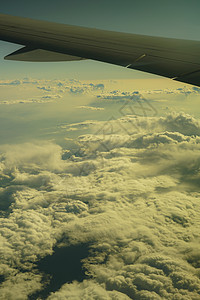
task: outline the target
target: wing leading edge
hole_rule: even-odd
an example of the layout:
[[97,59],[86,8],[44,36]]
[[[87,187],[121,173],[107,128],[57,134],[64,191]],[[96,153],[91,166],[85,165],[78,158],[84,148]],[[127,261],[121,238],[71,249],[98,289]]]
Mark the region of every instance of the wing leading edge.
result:
[[25,46],[21,49],[5,57],[4,59],[26,61],[64,61],[88,59],[96,60],[126,67],[163,76],[195,85],[200,86],[200,41],[192,41],[139,35],[88,28],[35,20],[24,18],[0,14],[0,39]]

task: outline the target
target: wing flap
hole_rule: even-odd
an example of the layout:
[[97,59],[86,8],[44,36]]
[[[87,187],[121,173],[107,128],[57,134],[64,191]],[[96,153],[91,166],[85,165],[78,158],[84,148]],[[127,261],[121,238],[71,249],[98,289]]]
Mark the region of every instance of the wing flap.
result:
[[38,62],[50,62],[55,61],[53,62],[64,61],[72,61],[81,60],[85,59],[80,57],[64,54],[60,53],[46,50],[40,49],[36,49],[28,47],[24,47],[4,57],[4,59],[9,60],[21,61]]
[[[131,64],[126,67],[130,68],[150,73],[156,74],[162,76],[168,77],[173,79],[185,82],[189,81],[193,76],[194,78],[199,71],[200,73],[200,65],[194,63],[190,63],[186,61],[181,60],[181,58],[173,59],[162,57],[162,53],[161,52],[159,57],[148,55],[143,54],[138,60]],[[200,81],[199,79],[195,82],[200,85]]]

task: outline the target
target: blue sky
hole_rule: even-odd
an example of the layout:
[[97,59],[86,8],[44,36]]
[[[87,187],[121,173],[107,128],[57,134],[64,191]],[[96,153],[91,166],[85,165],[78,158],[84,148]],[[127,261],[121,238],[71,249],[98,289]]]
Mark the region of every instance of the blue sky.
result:
[[[40,1],[37,0],[32,2],[22,0],[16,1],[2,2],[0,12],[2,13],[39,19],[75,25],[91,27],[126,32],[150,35],[199,40],[199,29],[200,23],[199,14],[200,2],[196,0],[188,1],[183,0],[169,1],[160,1],[156,0],[148,1],[124,0],[126,1],[116,0],[107,0],[95,1],[87,0],[83,1],[79,0],[69,1],[59,0],[50,2],[46,0]],[[152,77],[153,75],[146,74],[136,71],[123,69],[123,68],[96,62],[50,63],[39,64],[15,62],[4,62],[3,57],[20,47],[4,42],[0,42],[0,78],[12,78],[28,76],[35,77],[40,77],[63,78],[68,77],[84,79],[130,78],[137,78]]]

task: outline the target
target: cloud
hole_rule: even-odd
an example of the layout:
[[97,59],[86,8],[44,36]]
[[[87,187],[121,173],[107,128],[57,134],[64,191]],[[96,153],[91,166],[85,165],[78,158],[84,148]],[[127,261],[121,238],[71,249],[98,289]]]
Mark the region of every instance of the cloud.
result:
[[62,96],[58,94],[56,95],[54,94],[50,95],[51,94],[44,96],[40,96],[32,98],[24,99],[7,100],[5,100],[0,102],[0,104],[8,105],[19,104],[23,104],[40,103],[47,103],[55,101],[55,99],[63,98],[62,97]]
[[105,109],[101,107],[89,106],[79,106],[76,108],[91,110],[97,110],[95,111],[101,110],[101,111]]
[[2,81],[1,80],[0,85],[15,85],[13,86],[17,85],[20,85],[21,83],[21,81],[19,80],[15,80],[13,81],[8,81],[6,82]]
[[167,118],[160,118],[159,123],[160,121],[160,125],[166,128],[167,130],[172,131],[176,131],[182,133],[186,135],[200,135],[200,125],[199,121],[195,119],[191,116],[187,114],[183,113],[170,113],[172,114],[168,114]]
[[126,300],[130,299],[129,297],[124,294],[117,291],[106,291],[104,287],[100,285],[99,285],[91,280],[92,281],[83,281],[83,283],[73,282],[75,283],[64,285],[59,292],[53,294],[47,299],[51,300],[60,299],[64,299],[69,298],[67,299],[72,299],[75,297],[81,299],[105,299]]
[[199,94],[200,90],[200,88],[193,86],[183,86],[185,87],[181,87],[174,89],[167,88],[163,89],[149,90],[144,91],[145,94],[163,94],[169,95],[172,94],[173,96],[178,95],[183,95],[187,96],[193,94]]
[[[78,107],[83,109],[92,110],[103,110],[103,108],[109,109],[111,105],[123,116],[128,114],[140,116],[146,115],[149,116],[156,116],[159,110],[166,111],[175,110],[179,111],[186,110],[192,114],[196,113],[192,108],[197,105],[199,94],[199,90],[197,87],[183,86],[176,88],[165,88],[150,90],[145,90],[143,86],[138,89],[135,88],[135,82],[134,80],[127,90],[124,83],[119,81],[115,82],[110,80],[104,81],[97,81],[93,80],[89,81],[82,80],[82,81],[72,79],[58,80],[52,80],[24,78],[20,80],[0,80],[1,93],[0,98],[0,104],[8,105],[29,104],[55,102],[59,102],[59,99],[70,99],[75,96],[77,98],[84,96],[89,97],[86,104],[82,97],[82,102]],[[112,108],[111,113],[112,115],[113,110]]]
[[75,280],[63,284],[56,290],[49,289],[48,299],[136,299],[198,299],[200,295],[199,248],[200,239],[199,226],[200,211],[199,196],[200,143],[199,134],[200,126],[197,120],[184,113],[173,113],[163,117],[140,117],[126,116],[108,121],[88,121],[64,126],[66,130],[82,130],[83,134],[75,139],[76,146],[68,149],[68,157],[64,157],[65,149],[51,142],[45,143],[40,142],[1,146],[0,173],[1,184],[0,197],[1,217],[0,221],[1,241],[1,251],[0,274],[3,280],[0,288],[4,299],[16,299],[15,295],[19,294],[23,300],[35,292],[41,293],[48,284],[43,273],[37,268],[37,263],[43,258],[55,251],[55,247],[66,247],[88,245],[89,251],[86,257],[81,262],[86,273],[82,282]]
[[123,102],[129,100],[136,101],[140,100],[144,100],[144,96],[137,91],[131,92],[124,92],[117,90],[113,90],[115,91],[111,91],[107,94],[97,95],[97,98],[105,100],[110,100],[119,102]]
[[[27,103],[25,104],[38,103],[42,103],[55,102],[61,98],[66,97],[72,97],[69,95],[85,95],[85,94],[93,96],[100,93],[100,94],[104,92],[104,84],[102,83],[81,82],[76,80],[38,80],[27,78],[19,80],[1,80],[0,83],[1,91],[0,104],[9,105]],[[92,105],[87,107],[93,107]],[[97,109],[100,110],[101,108]]]
[[36,291],[40,289],[41,287],[41,276],[31,273],[26,272],[26,273],[15,274],[1,285],[1,298],[4,299],[14,299],[18,300],[23,299],[27,299],[27,295],[31,293],[32,291]]
[[5,86],[9,85],[7,86],[11,85],[16,86],[23,84],[37,84],[38,82],[38,80],[29,78],[25,78],[21,80],[0,80],[0,85],[2,86],[6,85]]
[[103,92],[104,88],[104,84],[100,83],[96,84],[90,83],[81,83],[80,81],[78,82],[72,82],[71,86],[66,86],[66,89],[72,94],[86,94],[90,93],[91,94],[96,93],[100,91]]

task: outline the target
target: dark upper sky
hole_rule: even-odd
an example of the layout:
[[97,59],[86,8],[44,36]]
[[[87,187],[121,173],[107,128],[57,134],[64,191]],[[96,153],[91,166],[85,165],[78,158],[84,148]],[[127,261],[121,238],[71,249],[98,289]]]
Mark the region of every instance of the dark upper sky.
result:
[[196,0],[173,0],[175,1],[145,0],[141,1],[137,0],[103,0],[99,1],[87,0],[63,0],[51,1],[47,0],[37,1],[39,0],[31,1],[19,0],[17,1],[11,0],[2,2],[0,12],[4,13],[41,19],[71,24],[108,29],[137,33],[142,33],[152,35],[172,36],[198,39],[199,33],[200,18],[199,17],[200,1]]
[[[99,1],[87,0],[59,0],[55,1],[43,0],[28,1],[22,0],[17,1],[12,0],[8,1],[1,3],[0,13],[8,14],[52,21],[69,24],[92,27],[125,32],[152,35],[199,40],[199,36],[200,20],[199,16],[200,0],[175,0],[171,1],[147,0],[140,1],[136,0],[103,0]],[[4,75],[12,73],[14,75],[16,68],[20,65],[21,73],[25,72],[28,76],[30,72],[36,75],[38,67],[28,64],[8,62],[2,63],[3,56],[15,50],[17,47],[0,41],[0,65],[1,69],[5,69]],[[67,68],[73,69],[72,76],[81,69],[85,69],[85,64],[93,73],[93,69],[98,70],[99,73],[103,75],[103,70],[99,63],[70,63]],[[113,66],[106,67],[106,72],[111,72],[109,76],[114,72],[122,72],[122,76],[132,77],[130,74],[141,74],[130,70],[121,70],[121,68]],[[54,71],[62,73],[64,70],[62,64],[54,64]],[[47,64],[42,68],[45,76],[44,69],[48,73],[51,68],[52,64]],[[3,74],[0,74],[1,79]]]

